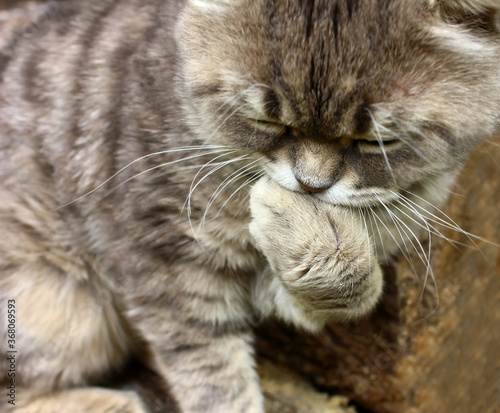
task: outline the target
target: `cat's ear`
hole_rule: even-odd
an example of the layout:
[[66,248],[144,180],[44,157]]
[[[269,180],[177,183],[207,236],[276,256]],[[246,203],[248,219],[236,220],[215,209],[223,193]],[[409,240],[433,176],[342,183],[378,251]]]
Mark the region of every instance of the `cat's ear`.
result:
[[191,8],[201,10],[199,11],[213,12],[222,11],[230,5],[231,0],[188,0],[188,3]]
[[457,9],[466,10],[470,12],[483,12],[489,9],[496,10],[500,10],[500,0],[429,0],[432,5],[442,4],[443,6]]
[[500,33],[500,0],[429,0],[432,7],[439,10],[441,16],[451,23],[456,23],[486,32],[488,31],[498,33]]

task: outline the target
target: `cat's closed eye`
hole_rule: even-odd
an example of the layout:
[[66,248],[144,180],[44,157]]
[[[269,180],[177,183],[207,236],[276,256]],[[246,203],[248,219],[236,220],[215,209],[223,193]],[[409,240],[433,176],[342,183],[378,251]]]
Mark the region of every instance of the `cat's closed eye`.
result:
[[308,132],[303,129],[291,126],[277,120],[271,119],[258,119],[248,118],[247,121],[251,126],[257,130],[268,134],[276,140],[276,144],[279,144],[279,140],[285,140],[290,141],[300,139],[308,136]]
[[[350,137],[339,137],[338,139],[344,142],[344,146],[350,146],[363,151],[376,152],[377,149],[388,150],[399,148],[402,144],[401,140],[390,136],[381,136],[379,132],[375,128],[374,133],[367,133],[371,124],[369,116],[367,120],[363,120],[363,127],[358,130],[364,130],[364,133]],[[311,138],[314,134],[303,129],[286,125],[279,121],[274,119],[252,118],[247,118],[248,123],[252,126],[261,131],[266,132],[276,137],[280,138],[287,137],[291,139]]]
[[353,141],[356,146],[361,150],[366,149],[377,149],[390,150],[398,148],[403,144],[399,139],[390,138],[386,138],[371,136],[370,138],[362,139],[357,139]]

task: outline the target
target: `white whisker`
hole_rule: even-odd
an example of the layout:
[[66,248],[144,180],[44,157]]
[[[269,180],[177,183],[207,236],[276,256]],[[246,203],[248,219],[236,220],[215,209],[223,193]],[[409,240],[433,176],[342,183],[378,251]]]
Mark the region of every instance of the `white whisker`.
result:
[[381,203],[387,211],[396,226],[400,226],[401,229],[412,246],[415,252],[422,262],[426,268],[426,272],[424,277],[424,281],[420,298],[422,300],[429,275],[433,281],[434,286],[436,293],[436,295],[439,299],[439,295],[437,285],[430,261],[431,244],[431,240],[429,237],[429,244],[428,251],[426,252],[414,231],[399,217],[393,211],[392,212],[388,206],[381,202]]
[[385,149],[384,142],[379,129],[380,125],[376,122],[375,118],[370,110],[367,110],[372,120],[372,122],[375,128],[375,135],[381,149],[385,162],[387,165],[389,171],[392,178],[393,182],[396,182],[395,176],[392,167],[391,167],[387,153]]
[[[114,187],[109,191],[102,197],[104,199],[119,188],[131,181],[139,177],[152,171],[160,169],[177,164],[183,162],[205,156],[219,153],[224,151],[220,150],[212,151],[199,153],[191,156],[159,164],[138,173],[120,183]],[[171,171],[166,171],[163,175],[169,174],[185,170],[195,169],[200,166],[194,165],[195,166],[190,166],[179,169],[169,170]],[[226,149],[223,153],[227,153]]]
[[[373,215],[376,213],[371,209],[373,208],[367,208],[368,216],[369,218],[372,231],[372,234],[376,234],[374,233],[377,232],[380,243],[381,249],[382,247],[383,256],[387,258],[387,251],[386,253],[384,242],[381,234],[380,227],[379,227],[377,222],[374,218]],[[374,229],[374,225],[375,223],[375,227]]]
[[223,204],[217,213],[215,217],[216,218],[219,216],[223,209],[232,198],[242,189],[260,178],[265,175],[265,171],[260,172],[254,176],[249,177],[246,181],[245,181],[234,191],[233,192]]
[[368,245],[369,252],[368,257],[369,263],[368,261],[368,266],[370,269],[372,268],[371,264],[372,253],[371,248],[372,250],[372,241],[370,237],[370,232],[369,232],[365,214],[364,213],[363,208],[359,209],[359,210],[363,219],[363,221],[366,233],[366,238]]
[[[409,263],[413,270],[415,271],[411,259],[410,259],[408,247],[406,246],[405,241],[398,227],[396,225],[396,230],[398,230],[402,242],[403,242],[405,249],[402,248],[402,247],[392,232],[388,227],[381,217],[377,214],[375,210],[371,210],[374,217],[375,218],[380,222],[385,229],[387,234],[389,234],[405,258]],[[382,240],[382,244],[383,246],[383,242]]]
[[[224,189],[241,176],[248,173],[251,169],[256,167],[256,164],[266,157],[264,155],[258,159],[254,161],[242,168],[241,168],[235,172],[239,172],[235,177],[227,182],[221,189],[217,188],[219,191],[214,193],[212,203],[215,199]],[[219,210],[214,218],[217,218],[222,210],[227,204],[236,194],[244,185],[242,183],[232,194],[228,197]],[[263,176],[264,172],[260,172],[258,177]],[[250,177],[251,179],[255,177]]]
[[[187,204],[188,219],[191,229],[196,238],[197,234],[192,223],[191,216],[192,210],[191,203],[193,194],[197,187],[204,181],[214,173],[218,171],[228,165],[239,160],[243,159],[248,155],[243,155],[233,159],[220,163],[214,168],[213,168],[200,179],[197,182],[196,180],[203,170],[210,166],[216,160],[220,158],[229,155],[226,153],[216,157],[208,162],[203,166],[200,169],[195,175],[192,180],[188,195],[182,209],[183,211]],[[228,154],[236,153],[236,151],[233,151]]]
[[[480,249],[477,245],[474,240],[475,239],[488,244],[495,246],[500,247],[500,244],[487,240],[481,237],[464,230],[450,217],[441,210],[428,201],[421,197],[407,190],[404,191],[420,200],[431,207],[436,210],[450,221],[446,221],[444,220],[417,203],[406,197],[407,201],[412,203],[415,207],[430,215],[432,217],[432,221],[443,226],[444,227],[462,234],[466,236],[473,244],[476,248]],[[428,216],[427,219],[431,219]]]
[[225,147],[218,145],[202,145],[200,146],[190,146],[180,147],[162,151],[147,154],[136,159],[130,162],[93,189],[71,201],[64,204],[56,208],[58,210],[68,206],[77,202],[97,191],[108,183],[120,174],[133,165],[143,160],[156,156],[172,153],[188,151],[204,149],[221,149]]
[[436,223],[435,221],[425,216],[421,213],[408,201],[404,195],[400,194],[398,200],[400,206],[408,209],[412,213],[419,217],[425,224],[423,224],[412,217],[399,208],[394,203],[393,206],[399,211],[406,216],[411,220],[422,228],[427,230],[431,234],[436,236],[448,242],[457,249],[457,246],[466,246],[468,245],[454,240],[446,236],[433,225],[428,221]]
[[383,108],[383,105],[374,105],[377,109],[378,112],[384,113],[385,117],[389,119],[395,125],[397,125],[397,132],[385,126],[381,123],[377,123],[376,126],[379,133],[383,132],[392,138],[393,138],[402,142],[424,161],[429,161],[429,157],[423,152],[415,145],[411,141],[411,136],[409,136],[409,130],[411,130],[415,133],[425,138],[425,137],[420,130],[416,130],[412,125],[402,125],[402,120],[398,119],[390,112]]

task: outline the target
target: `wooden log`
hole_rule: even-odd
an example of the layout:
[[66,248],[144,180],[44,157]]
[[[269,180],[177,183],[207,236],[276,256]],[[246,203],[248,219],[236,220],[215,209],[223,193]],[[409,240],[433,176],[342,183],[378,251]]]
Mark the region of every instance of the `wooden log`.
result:
[[[259,327],[258,351],[263,358],[288,367],[309,380],[315,387],[331,393],[339,392],[348,396],[360,406],[377,413],[490,413],[499,412],[500,384],[500,247],[444,228],[442,234],[454,241],[465,244],[457,247],[442,239],[433,237],[431,245],[432,267],[435,279],[423,279],[426,269],[416,254],[412,255],[412,266],[403,258],[385,269],[386,285],[383,300],[372,316],[355,323],[329,325],[319,336],[312,336],[272,323]],[[496,243],[500,243],[500,147],[493,143],[480,149],[467,165],[457,182],[455,191],[444,210],[464,230]]]
[[264,391],[266,406],[266,413],[356,413],[354,407],[348,407],[348,398],[329,395],[319,392],[297,374],[287,369],[265,360],[260,360],[259,372],[261,377],[261,384]]

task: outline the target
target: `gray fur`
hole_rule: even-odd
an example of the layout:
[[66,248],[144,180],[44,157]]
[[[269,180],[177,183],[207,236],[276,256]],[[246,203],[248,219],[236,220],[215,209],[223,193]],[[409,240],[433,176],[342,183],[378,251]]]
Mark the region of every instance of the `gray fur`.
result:
[[[275,315],[304,329],[315,331],[329,321],[356,318],[373,309],[383,289],[379,262],[388,261],[423,229],[436,234],[431,221],[459,169],[479,143],[494,136],[500,130],[500,43],[498,2],[491,0],[188,0],[95,0],[49,3],[53,9],[14,32],[0,52],[0,300],[15,298],[18,303],[18,382],[20,398],[16,412],[100,412],[148,411],[135,395],[92,388],[98,380],[147,347],[147,361],[168,383],[183,413],[263,413],[263,401],[254,367],[250,322],[255,314]],[[0,340],[6,342],[6,325],[0,324]],[[0,320],[8,319],[2,305]],[[0,361],[1,375],[8,370]]]

